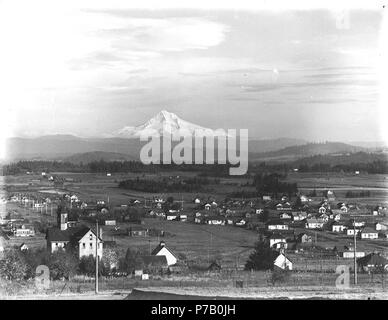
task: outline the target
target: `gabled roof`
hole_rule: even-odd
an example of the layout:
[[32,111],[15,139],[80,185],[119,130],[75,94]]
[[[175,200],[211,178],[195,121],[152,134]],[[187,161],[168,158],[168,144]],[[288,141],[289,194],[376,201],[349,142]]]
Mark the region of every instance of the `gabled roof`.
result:
[[371,228],[367,227],[365,228],[360,232],[363,233],[377,233],[379,232]]
[[388,260],[381,256],[380,254],[376,253],[372,253],[368,255],[367,255],[364,257],[357,259],[357,263],[364,266],[372,265],[377,266],[384,266],[388,264]]
[[163,266],[168,267],[166,255],[165,257],[164,255],[158,256],[152,255],[148,255],[146,256],[141,256],[141,258],[145,266]]
[[174,251],[170,251],[172,250],[168,248],[165,244],[163,245],[164,242],[162,240],[156,248],[154,248],[154,249],[151,253],[151,255],[155,256],[156,255],[164,248],[168,250],[175,258],[179,258],[172,252]]
[[279,234],[273,234],[267,239],[284,239],[284,240],[286,239],[283,235]]
[[[68,228],[67,230],[60,230],[60,229],[56,227],[50,228],[47,230],[46,236],[46,240],[52,242],[68,242],[72,241],[77,242],[90,230],[95,235],[96,235],[95,231],[88,227],[84,225],[81,225],[77,227]],[[102,241],[100,237],[98,239]]]

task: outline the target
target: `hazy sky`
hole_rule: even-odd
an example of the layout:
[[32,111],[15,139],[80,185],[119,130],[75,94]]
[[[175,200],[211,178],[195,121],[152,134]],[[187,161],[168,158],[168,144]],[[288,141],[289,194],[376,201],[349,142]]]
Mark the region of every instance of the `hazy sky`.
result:
[[63,2],[59,5],[53,1],[0,1],[0,35],[2,40],[0,56],[0,85],[3,90],[0,101],[10,129],[2,135],[35,135],[63,133],[85,136],[103,135],[124,127],[141,124],[163,109],[173,112],[185,120],[210,128],[248,128],[250,136],[262,138],[293,137],[314,140],[380,140],[381,115],[379,100],[379,74],[381,57],[380,34],[383,18],[383,9],[377,6],[371,10],[330,11],[326,10],[246,10],[184,8],[147,10],[124,7],[118,1],[108,2]]

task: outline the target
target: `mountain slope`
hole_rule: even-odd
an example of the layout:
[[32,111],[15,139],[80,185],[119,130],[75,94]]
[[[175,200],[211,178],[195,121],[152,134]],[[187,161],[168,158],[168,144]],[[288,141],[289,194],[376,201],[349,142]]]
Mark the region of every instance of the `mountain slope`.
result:
[[155,116],[142,125],[136,127],[128,126],[121,129],[113,133],[113,136],[131,138],[138,138],[141,136],[147,136],[162,135],[167,133],[172,135],[187,136],[193,136],[195,130],[212,130],[181,119],[176,114],[163,110]]
[[334,154],[352,153],[362,151],[366,151],[366,149],[339,142],[326,142],[324,143],[308,143],[303,145],[287,147],[279,150],[267,152],[259,153],[250,153],[250,160],[289,160],[317,155]]
[[109,162],[110,161],[130,161],[137,160],[137,158],[127,154],[99,151],[94,151],[92,152],[80,153],[64,158],[63,161],[65,161],[77,164],[81,163],[81,162],[85,164],[88,163],[101,160]]

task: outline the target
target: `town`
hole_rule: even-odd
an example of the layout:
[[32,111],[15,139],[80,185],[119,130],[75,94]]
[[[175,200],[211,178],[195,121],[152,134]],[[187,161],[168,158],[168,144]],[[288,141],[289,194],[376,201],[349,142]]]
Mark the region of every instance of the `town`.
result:
[[[380,191],[372,191],[372,195],[354,188],[338,188],[336,179],[324,178],[320,186],[298,188],[296,184],[305,185],[311,175],[293,170],[283,177],[276,174],[200,180],[210,192],[178,192],[172,188],[170,193],[144,192],[131,189],[130,180],[145,185],[143,180],[156,181],[162,180],[172,186],[192,176],[193,172],[167,172],[139,177],[137,173],[104,173],[92,174],[39,171],[5,177],[7,194],[2,199],[0,250],[3,261],[10,259],[19,263],[19,268],[7,274],[10,280],[34,278],[35,267],[42,264],[48,264],[53,282],[68,281],[70,291],[91,290],[95,279],[96,257],[99,263],[99,280],[104,288],[124,288],[164,286],[230,286],[234,287],[287,286],[335,286],[336,268],[345,264],[353,275],[356,260],[359,287],[385,287],[384,275],[388,267],[387,253],[388,243],[388,209],[377,195]],[[364,183],[359,173],[343,174],[341,178],[349,183]],[[275,181],[281,187],[274,189],[268,181]],[[384,181],[384,176],[376,176],[377,184]],[[372,179],[371,175],[364,175],[364,179]],[[234,194],[229,190],[241,190]]]

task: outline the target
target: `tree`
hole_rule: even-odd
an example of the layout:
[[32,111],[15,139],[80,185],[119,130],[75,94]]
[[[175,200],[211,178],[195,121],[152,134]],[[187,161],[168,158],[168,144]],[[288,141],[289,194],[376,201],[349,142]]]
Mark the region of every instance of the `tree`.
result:
[[83,256],[80,260],[79,267],[79,271],[83,274],[90,276],[93,276],[95,273],[95,260],[93,256],[91,255],[89,256]]
[[117,253],[115,250],[111,249],[107,248],[109,249],[104,249],[104,254],[102,259],[102,263],[103,263],[105,269],[111,271],[111,270],[115,270],[118,268],[119,262],[119,258]]
[[37,266],[44,264],[47,259],[49,254],[45,248],[39,248],[35,250],[32,249],[26,250],[22,252],[21,253],[27,265],[26,278],[31,278],[35,277],[35,274]]
[[68,279],[76,273],[78,268],[78,260],[76,256],[73,252],[69,252],[59,249],[47,257],[45,263],[49,268],[51,277],[55,280],[64,278]]
[[274,249],[270,248],[268,243],[263,241],[258,241],[255,245],[255,249],[253,253],[249,257],[246,263],[245,268],[247,270],[272,270],[274,265],[273,264],[276,257],[277,253]]
[[142,268],[144,267],[143,262],[141,258],[141,254],[139,251],[135,251],[128,248],[124,259],[121,264],[121,269],[129,274],[133,273],[136,268]]
[[11,280],[23,280],[26,276],[28,268],[24,258],[19,250],[15,249],[5,251],[4,257],[0,262],[0,278]]

